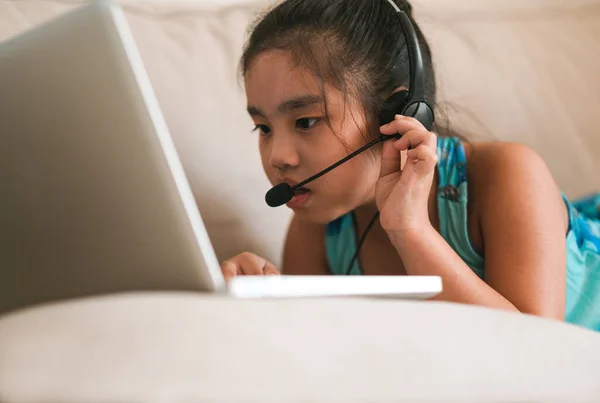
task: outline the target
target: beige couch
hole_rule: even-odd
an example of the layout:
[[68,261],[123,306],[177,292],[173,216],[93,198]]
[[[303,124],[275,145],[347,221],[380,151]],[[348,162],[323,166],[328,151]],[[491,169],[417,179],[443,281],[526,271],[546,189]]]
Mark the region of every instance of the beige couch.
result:
[[[569,402],[600,401],[600,335],[557,322],[463,305],[353,299],[292,301],[235,301],[213,296],[170,293],[130,293],[38,306],[0,317],[0,401],[5,402],[449,402],[544,401]],[[565,193],[572,198],[600,189],[600,51],[600,0],[414,0],[416,15],[432,44],[437,63],[441,94],[454,127],[478,139],[506,139],[527,143],[542,154]],[[269,186],[261,171],[256,145],[236,67],[248,24],[269,1],[120,1],[122,2],[220,260],[245,250],[258,252],[278,264],[289,211],[266,207],[263,195]],[[79,5],[79,0],[0,0],[0,41]]]

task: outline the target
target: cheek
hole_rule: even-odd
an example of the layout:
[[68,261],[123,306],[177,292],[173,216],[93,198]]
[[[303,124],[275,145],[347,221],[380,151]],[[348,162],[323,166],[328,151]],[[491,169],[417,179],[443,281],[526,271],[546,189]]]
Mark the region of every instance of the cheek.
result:
[[330,176],[324,184],[327,193],[340,201],[350,201],[354,202],[359,199],[370,197],[378,178],[379,170],[379,166],[377,163],[377,159],[369,155],[358,155],[332,171],[323,178]]
[[[379,157],[376,149],[371,149],[365,151],[342,164],[322,177],[323,181],[322,190],[333,197],[337,199],[336,194],[339,194],[339,198],[354,198],[353,193],[361,193],[361,197],[373,187],[378,177],[379,169]],[[343,141],[347,144],[343,144],[339,138],[335,137],[325,146],[315,153],[315,158],[319,156],[317,163],[320,169],[324,169],[347,156],[352,152],[365,144],[365,139],[359,134],[351,136],[344,136]],[[322,150],[330,150],[326,154]]]
[[260,139],[258,140],[259,146],[259,150],[261,162],[263,170],[270,181],[272,182],[275,180],[274,176],[276,175],[275,170],[270,163],[270,154],[268,146],[265,142]]

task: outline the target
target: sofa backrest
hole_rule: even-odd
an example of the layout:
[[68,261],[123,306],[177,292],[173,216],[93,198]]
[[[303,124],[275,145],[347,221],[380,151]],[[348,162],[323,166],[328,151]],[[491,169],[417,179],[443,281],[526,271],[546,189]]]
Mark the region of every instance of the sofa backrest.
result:
[[[516,141],[530,145],[543,156],[567,196],[575,197],[600,189],[600,73],[600,57],[597,40],[600,36],[600,0],[414,0],[415,16],[431,43],[438,73],[439,95],[454,130],[468,134],[473,141],[489,139]],[[193,189],[220,260],[246,250],[261,254],[278,264],[290,212],[285,208],[273,209],[265,205],[264,194],[270,187],[260,167],[256,133],[251,133],[252,123],[246,113],[243,83],[237,69],[248,26],[271,1],[264,0],[162,2],[121,0]],[[79,5],[80,1],[39,0],[19,1],[0,0],[0,41]]]

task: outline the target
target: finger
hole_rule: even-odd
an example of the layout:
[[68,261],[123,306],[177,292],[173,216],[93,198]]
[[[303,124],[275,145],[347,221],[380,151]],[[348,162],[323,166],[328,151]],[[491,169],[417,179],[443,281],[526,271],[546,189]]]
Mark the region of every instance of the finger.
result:
[[267,260],[263,271],[264,275],[279,275],[281,274],[279,270],[271,263],[268,261]]
[[250,253],[243,253],[238,256],[238,262],[243,275],[262,275],[266,260],[254,254]]
[[239,274],[243,274],[242,273],[238,266],[231,260],[222,263],[221,268],[223,275],[225,279],[229,279],[235,277]]
[[408,151],[407,154],[407,160],[429,161],[433,161],[437,162],[437,153],[432,150],[428,147],[424,145],[421,145],[417,147]]
[[424,130],[413,130],[404,134],[402,138],[394,142],[394,146],[399,150],[403,150],[412,149],[416,148],[421,145],[424,145],[433,149],[437,149],[437,138],[435,134],[431,132]]
[[380,133],[387,135],[400,134],[402,135],[407,132],[413,130],[426,130],[425,128],[417,119],[400,115],[396,115],[393,121],[387,124],[380,127]]
[[435,168],[438,162],[438,156],[436,152],[430,148],[423,145],[407,152],[407,165],[412,164],[413,169],[417,172],[423,174],[427,174],[432,172]]
[[396,148],[391,140],[390,140],[383,143],[381,161],[380,178],[401,170],[401,154]]

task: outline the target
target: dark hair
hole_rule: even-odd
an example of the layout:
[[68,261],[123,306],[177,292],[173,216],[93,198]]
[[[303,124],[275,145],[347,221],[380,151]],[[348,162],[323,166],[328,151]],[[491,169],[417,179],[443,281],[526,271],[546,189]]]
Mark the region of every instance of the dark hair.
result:
[[[409,87],[409,62],[406,41],[392,5],[385,0],[287,0],[272,9],[261,18],[252,30],[242,56],[240,69],[245,73],[254,59],[265,51],[280,50],[289,52],[296,64],[313,72],[321,79],[323,94],[325,98],[324,85],[325,81],[342,91],[347,101],[348,94],[354,95],[363,106],[369,128],[377,128],[379,111],[387,98],[399,87]],[[436,107],[436,80],[430,48],[421,30],[412,17],[412,6],[406,0],[393,0],[400,9],[407,13],[415,28],[421,47],[426,79],[426,99]]]

